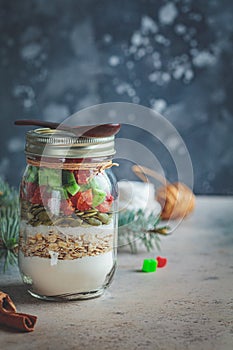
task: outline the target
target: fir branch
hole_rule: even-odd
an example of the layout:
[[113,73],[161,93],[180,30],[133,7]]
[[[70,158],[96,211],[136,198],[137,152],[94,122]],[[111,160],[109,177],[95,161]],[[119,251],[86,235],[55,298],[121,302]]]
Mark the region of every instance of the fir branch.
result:
[[15,189],[10,187],[7,183],[0,178],[0,259],[3,260],[3,270],[5,271],[10,265],[14,265],[17,261],[18,238],[19,228],[19,204],[18,193]]
[[19,202],[18,197],[18,191],[14,188],[10,186],[9,185],[9,184],[0,177],[0,209],[3,207],[5,207],[13,205],[18,205]]
[[118,247],[129,245],[131,253],[137,253],[138,249],[138,244],[143,244],[146,248],[148,252],[156,248],[160,251],[160,240],[159,235],[168,235],[169,226],[158,226],[160,221],[160,217],[155,217],[153,213],[146,215],[142,210],[134,211],[126,210],[119,213],[118,224],[119,228],[118,235]]

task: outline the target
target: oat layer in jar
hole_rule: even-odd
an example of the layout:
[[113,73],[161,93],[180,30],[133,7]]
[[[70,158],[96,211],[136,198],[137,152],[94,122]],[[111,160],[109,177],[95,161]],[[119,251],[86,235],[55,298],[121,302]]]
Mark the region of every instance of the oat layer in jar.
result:
[[116,266],[117,226],[117,187],[116,180],[112,172],[112,157],[115,153],[114,146],[114,137],[94,138],[77,137],[69,132],[47,129],[28,131],[26,146],[27,166],[21,184],[20,192],[21,204],[21,215],[19,249],[19,267],[24,282],[27,286],[30,294],[39,298],[52,300],[75,299],[85,299],[101,295],[112,279]]

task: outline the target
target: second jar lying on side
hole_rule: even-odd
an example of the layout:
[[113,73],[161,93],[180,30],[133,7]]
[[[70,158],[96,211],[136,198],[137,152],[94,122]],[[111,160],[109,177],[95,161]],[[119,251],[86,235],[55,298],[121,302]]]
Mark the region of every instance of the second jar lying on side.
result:
[[67,299],[88,298],[102,294],[103,290],[109,285],[115,270],[116,262],[117,228],[117,188],[115,178],[111,170],[114,151],[114,137],[102,138],[78,138],[69,133],[47,129],[38,129],[27,133],[26,155],[28,164],[21,183],[21,213],[19,259],[19,265],[23,280],[28,286],[29,292],[34,296],[46,299]]

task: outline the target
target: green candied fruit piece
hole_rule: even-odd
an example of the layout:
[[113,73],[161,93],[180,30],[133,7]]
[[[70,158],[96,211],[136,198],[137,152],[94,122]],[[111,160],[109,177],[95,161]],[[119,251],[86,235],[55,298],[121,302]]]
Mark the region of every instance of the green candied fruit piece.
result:
[[157,268],[158,263],[157,260],[153,259],[144,259],[143,264],[142,271],[145,272],[155,272]]
[[73,172],[65,170],[63,170],[62,173],[62,181],[63,185],[69,185],[77,182],[76,181],[74,174],[73,173]]
[[53,188],[62,186],[62,182],[61,171],[56,169],[41,168],[39,171],[39,185],[47,185]]
[[52,187],[57,187],[62,186],[62,182],[61,171],[59,170],[51,169],[47,169],[49,170],[48,173],[48,185]]
[[59,192],[61,196],[61,199],[68,199],[69,197],[66,189],[61,187],[54,187],[53,190]]
[[73,196],[77,194],[76,193],[80,190],[80,186],[75,182],[73,183],[72,183],[66,186],[65,188],[67,191],[68,192]]
[[62,182],[65,187],[65,190],[71,194],[73,196],[80,190],[80,186],[77,183],[74,174],[72,172],[64,170],[62,173]]
[[97,188],[102,190],[106,192],[106,193],[110,193],[111,191],[111,184],[110,179],[109,179],[107,174],[103,173],[98,173],[93,180],[92,187],[93,188]]
[[96,179],[92,179],[88,181],[88,183],[80,185],[80,192],[83,192],[91,188],[93,189],[98,188],[99,188],[99,187],[96,181],[94,180]]
[[94,189],[92,190],[93,196],[92,206],[95,207],[102,203],[105,200],[106,194],[105,192],[99,189]]
[[83,192],[91,188],[90,184],[82,184],[84,185],[80,185],[80,192]]
[[40,169],[38,174],[39,176],[39,185],[42,186],[47,186],[48,184],[48,180],[47,173],[44,172],[43,169]]
[[27,172],[26,178],[26,182],[37,182],[38,176],[38,171],[37,167],[30,165],[29,166]]
[[80,192],[82,192],[86,191],[91,188],[92,189],[93,197],[93,207],[95,207],[102,203],[104,200],[106,196],[106,192],[105,191],[101,189],[101,184],[99,184],[99,180],[98,182],[95,178],[93,178],[89,180],[87,184],[80,185]]
[[105,200],[106,196],[106,192],[101,189],[99,183],[95,180],[97,179],[92,179],[89,181],[89,185],[91,189],[92,187],[93,199],[92,206],[95,207],[102,203]]
[[89,186],[93,189],[100,189],[100,187],[97,181],[93,178],[89,181]]

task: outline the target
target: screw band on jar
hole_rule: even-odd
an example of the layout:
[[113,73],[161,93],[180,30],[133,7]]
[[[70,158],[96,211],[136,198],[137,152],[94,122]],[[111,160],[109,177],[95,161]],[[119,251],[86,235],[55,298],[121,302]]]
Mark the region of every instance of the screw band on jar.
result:
[[110,160],[105,162],[97,163],[80,162],[70,163],[64,162],[66,163],[56,162],[50,162],[41,160],[36,160],[31,158],[27,158],[27,163],[30,165],[40,167],[45,167],[53,169],[74,170],[82,170],[95,169],[99,172],[101,172],[112,167],[113,166],[119,166],[119,164],[118,163],[114,163]]

